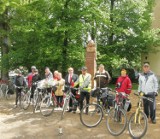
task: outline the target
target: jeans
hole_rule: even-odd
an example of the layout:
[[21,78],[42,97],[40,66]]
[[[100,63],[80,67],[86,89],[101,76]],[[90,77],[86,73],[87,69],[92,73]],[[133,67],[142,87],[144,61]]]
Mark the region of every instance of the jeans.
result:
[[81,91],[80,94],[80,109],[81,111],[83,107],[83,103],[85,97],[86,99],[86,104],[89,104],[90,97],[90,93],[86,91]]
[[156,116],[156,106],[155,95],[154,94],[150,94],[148,95],[144,95],[145,97],[153,99],[153,102],[150,101],[146,99],[143,99],[144,111],[144,112],[149,119],[149,115],[152,121],[155,120]]

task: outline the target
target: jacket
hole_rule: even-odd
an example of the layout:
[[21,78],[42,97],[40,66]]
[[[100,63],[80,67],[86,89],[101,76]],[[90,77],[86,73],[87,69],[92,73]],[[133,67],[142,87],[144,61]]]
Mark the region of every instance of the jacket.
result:
[[34,74],[33,73],[29,73],[28,77],[27,75],[28,87],[31,87],[32,83],[32,78]]
[[35,74],[34,76],[33,74],[32,80],[32,84],[36,82],[41,80],[41,78],[39,74]]
[[98,70],[95,74],[94,80],[96,81],[96,87],[104,88],[108,86],[107,85],[111,79],[111,78],[108,72],[104,70],[101,74]]
[[155,75],[152,71],[149,71],[149,72],[145,74],[146,73],[141,73],[139,77],[139,81],[138,92],[142,92],[141,91],[145,93],[146,95],[149,94],[153,94],[154,92],[158,92],[158,81]]
[[20,87],[21,86],[26,86],[26,82],[24,77],[22,76],[18,76],[20,75],[16,76],[14,83],[15,85]]
[[66,80],[62,79],[55,82],[58,84],[57,89],[55,93],[56,96],[63,96],[63,92],[65,83],[65,81]]
[[130,94],[131,93],[132,85],[130,78],[127,76],[129,75],[125,76],[126,77],[122,76],[118,77],[116,84],[116,91],[119,92],[125,92],[126,94]]
[[85,91],[90,92],[91,90],[91,74],[87,73],[85,74],[87,75],[84,75],[80,74],[78,80],[76,81],[74,86],[80,85],[79,86],[81,90],[81,91]]
[[68,79],[69,77],[68,78],[69,74],[68,73],[65,77],[65,85],[70,86],[72,86],[72,83],[73,85],[76,80],[77,82],[78,76],[77,74],[73,74],[72,77],[72,82],[70,83]]

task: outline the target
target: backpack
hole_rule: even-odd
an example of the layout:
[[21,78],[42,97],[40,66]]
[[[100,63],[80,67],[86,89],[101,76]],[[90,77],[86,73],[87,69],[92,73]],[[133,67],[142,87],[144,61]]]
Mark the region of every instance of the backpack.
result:
[[24,84],[24,78],[21,76],[16,76],[15,83],[16,86],[23,86]]

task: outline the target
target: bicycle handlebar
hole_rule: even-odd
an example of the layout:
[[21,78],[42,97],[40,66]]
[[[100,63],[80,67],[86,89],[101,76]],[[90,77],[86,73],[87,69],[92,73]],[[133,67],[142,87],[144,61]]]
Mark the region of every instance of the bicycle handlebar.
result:
[[15,88],[22,89],[26,87],[23,86],[16,86],[15,84]]
[[138,93],[134,93],[134,95],[138,96],[144,99],[146,99],[152,102],[153,102],[153,99],[151,98],[145,97],[143,93],[142,95]]

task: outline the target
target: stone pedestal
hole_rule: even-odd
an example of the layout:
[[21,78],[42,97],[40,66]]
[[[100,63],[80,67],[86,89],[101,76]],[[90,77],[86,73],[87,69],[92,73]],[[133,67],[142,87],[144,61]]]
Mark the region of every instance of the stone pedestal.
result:
[[92,88],[94,86],[94,82],[93,78],[96,71],[96,49],[95,44],[93,40],[92,40],[88,42],[86,50],[86,57],[85,64],[88,70],[88,73],[90,73],[92,77]]

